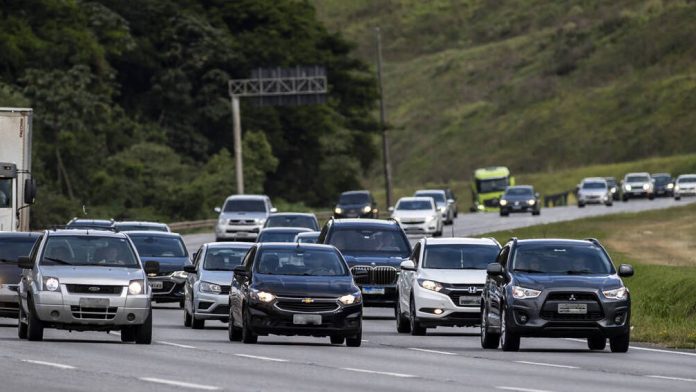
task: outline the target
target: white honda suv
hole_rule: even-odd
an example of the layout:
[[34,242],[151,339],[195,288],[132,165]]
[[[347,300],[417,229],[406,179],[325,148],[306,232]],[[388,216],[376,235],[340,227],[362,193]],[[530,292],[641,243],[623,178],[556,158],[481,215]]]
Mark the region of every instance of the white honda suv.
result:
[[398,298],[395,308],[397,332],[415,335],[424,335],[427,329],[442,326],[475,326],[480,324],[481,296],[486,278],[486,269],[489,263],[494,262],[500,250],[500,244],[493,238],[457,238],[437,239],[423,238],[414,246],[412,255],[401,263],[401,272],[397,282]]

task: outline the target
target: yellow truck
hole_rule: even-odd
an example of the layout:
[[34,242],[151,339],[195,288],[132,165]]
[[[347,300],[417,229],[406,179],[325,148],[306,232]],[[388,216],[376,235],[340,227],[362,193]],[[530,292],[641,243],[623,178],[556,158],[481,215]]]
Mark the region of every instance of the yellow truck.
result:
[[480,168],[474,171],[473,177],[471,185],[473,205],[471,208],[471,212],[484,211],[497,211],[499,208],[499,201],[506,188],[515,184],[514,177],[511,176],[508,168],[503,166],[496,166],[492,167]]

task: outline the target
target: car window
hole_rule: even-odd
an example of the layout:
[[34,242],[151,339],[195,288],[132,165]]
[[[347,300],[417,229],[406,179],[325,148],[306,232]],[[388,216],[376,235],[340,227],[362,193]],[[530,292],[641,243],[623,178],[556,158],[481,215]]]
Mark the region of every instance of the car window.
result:
[[297,234],[296,232],[262,232],[259,237],[257,242],[294,242],[295,238]]
[[429,197],[433,198],[435,202],[439,205],[445,203],[446,201],[445,197],[444,192],[417,192],[414,196],[421,197]]
[[613,267],[602,249],[593,244],[522,244],[517,246],[513,258],[513,270],[523,272],[545,274],[608,274],[613,272]]
[[168,237],[142,234],[144,235],[130,235],[130,237],[136,247],[140,256],[143,257],[187,257],[187,252],[184,243],[179,237]]
[[410,253],[410,247],[400,230],[375,228],[339,228],[334,231],[329,240],[329,244],[333,245],[345,254],[358,253],[375,253],[392,254],[404,258],[408,257]]
[[414,246],[413,251],[411,257],[411,259],[414,263],[416,267],[419,265],[420,261],[420,255],[421,245],[422,244],[418,243]]
[[47,239],[40,265],[62,265],[85,266],[122,267],[136,268],[140,266],[136,257],[126,238],[92,236],[64,236],[52,236]]
[[243,259],[248,252],[249,248],[232,247],[228,248],[208,248],[203,264],[203,269],[211,271],[232,271],[237,266],[242,264]]
[[604,189],[606,188],[606,184],[602,182],[584,182],[582,188],[585,189]]
[[154,225],[131,225],[125,224],[121,225],[119,224],[113,225],[117,230],[122,232],[127,231],[148,231],[163,232],[167,232],[166,226]]
[[313,217],[309,216],[301,215],[271,215],[267,220],[266,227],[295,227],[308,228],[314,230],[318,230],[318,225],[316,221]]
[[529,195],[530,197],[533,193],[533,191],[531,188],[523,187],[509,187],[505,193],[505,194],[509,196],[525,196]]
[[680,178],[678,181],[678,183],[696,183],[696,177],[683,177],[685,178]]
[[350,194],[342,194],[339,199],[339,204],[343,205],[370,204],[370,199],[368,193],[352,193]]
[[496,261],[499,249],[496,245],[472,245],[458,244],[446,245],[442,245],[429,245],[425,247],[423,263],[422,267],[428,269],[486,269],[487,265]]
[[423,200],[402,200],[396,205],[396,210],[403,210],[407,211],[414,210],[434,210],[433,204],[429,201]]
[[649,181],[649,177],[647,176],[629,176],[626,178],[626,182],[647,182]]
[[266,212],[266,204],[264,200],[246,199],[233,199],[227,201],[224,206],[223,211],[226,212]]
[[12,237],[0,237],[0,263],[16,262],[20,256],[29,256],[36,241],[36,238],[21,236],[22,237],[14,236]]
[[256,270],[259,274],[280,275],[311,276],[344,276],[349,274],[348,270],[344,262],[334,250],[283,249],[264,249],[259,252]]

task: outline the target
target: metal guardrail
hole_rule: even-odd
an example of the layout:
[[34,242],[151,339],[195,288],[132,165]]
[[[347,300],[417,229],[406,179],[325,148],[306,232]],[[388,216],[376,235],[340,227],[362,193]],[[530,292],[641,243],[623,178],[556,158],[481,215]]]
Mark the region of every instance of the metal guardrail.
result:
[[545,195],[543,199],[544,207],[548,208],[549,207],[564,206],[568,205],[568,198],[571,193],[575,193],[572,191],[565,191],[557,194]]

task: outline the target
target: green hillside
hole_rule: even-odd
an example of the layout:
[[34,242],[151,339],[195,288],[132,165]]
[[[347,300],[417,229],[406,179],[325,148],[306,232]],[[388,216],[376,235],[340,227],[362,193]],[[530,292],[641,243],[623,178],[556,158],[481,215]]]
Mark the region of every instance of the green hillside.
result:
[[[366,61],[374,63],[374,26],[380,25],[383,32],[387,115],[392,127],[392,153],[396,187],[407,187],[425,182],[448,182],[468,179],[473,168],[493,164],[509,165],[515,173],[547,172],[595,164],[629,161],[696,151],[696,3],[684,1],[591,0],[583,1],[527,0],[512,1],[394,0],[315,0],[317,12],[331,30],[340,31],[359,46],[357,53]],[[382,177],[375,175],[372,185],[378,185]]]

